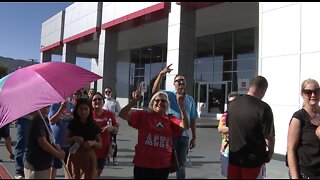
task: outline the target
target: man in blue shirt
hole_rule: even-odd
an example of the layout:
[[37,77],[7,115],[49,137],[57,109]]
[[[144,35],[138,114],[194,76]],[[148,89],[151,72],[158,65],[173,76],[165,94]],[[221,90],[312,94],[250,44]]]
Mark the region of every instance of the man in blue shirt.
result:
[[[65,158],[64,160],[66,164],[66,162],[69,152],[69,145],[66,144],[65,140],[67,127],[69,123],[73,117],[73,111],[75,107],[75,105],[68,100],[65,100],[65,101],[51,105],[49,114],[48,115],[49,120],[53,135],[55,140],[55,144],[58,144],[61,148],[61,149],[65,151]],[[62,168],[62,163],[60,159],[56,158],[55,157],[51,170],[51,179],[55,179],[57,170],[58,169]]]
[[[196,145],[196,118],[198,118],[198,114],[196,108],[196,104],[193,98],[189,95],[185,94],[186,80],[184,76],[177,74],[174,79],[174,83],[175,91],[165,91],[169,97],[170,105],[169,112],[181,120],[181,116],[177,99],[180,96],[184,96],[185,105],[185,109],[190,126],[192,134],[191,140],[189,145],[189,129],[185,130],[179,137],[174,138],[173,142],[173,146],[176,150],[179,163],[180,167],[176,174],[177,179],[186,179],[185,165],[188,152],[188,148],[193,149]],[[152,91],[153,94],[160,90],[160,83],[163,76],[168,72],[170,73],[173,70],[169,68],[172,64],[168,66],[160,71],[160,72],[154,83]]]

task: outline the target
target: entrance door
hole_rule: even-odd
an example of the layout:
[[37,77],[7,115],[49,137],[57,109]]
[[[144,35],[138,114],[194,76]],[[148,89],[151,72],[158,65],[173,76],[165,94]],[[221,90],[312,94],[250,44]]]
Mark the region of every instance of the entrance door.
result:
[[222,114],[225,110],[226,105],[227,101],[227,83],[225,82],[215,83],[217,82],[199,82],[198,85],[197,106],[200,117],[217,117],[218,114]]

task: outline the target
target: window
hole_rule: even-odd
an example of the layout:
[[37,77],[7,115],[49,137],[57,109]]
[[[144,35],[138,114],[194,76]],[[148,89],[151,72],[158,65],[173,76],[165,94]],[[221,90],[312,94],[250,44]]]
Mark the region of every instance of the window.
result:
[[202,36],[197,38],[197,56],[194,62],[195,73],[194,76],[195,81],[227,81],[229,86],[228,93],[238,88],[237,83],[238,79],[246,78],[250,79],[256,75],[257,75],[257,60],[255,55],[254,42],[255,37],[254,28],[249,28],[247,29],[243,29],[236,31],[219,33],[215,34]]
[[[131,97],[131,93],[138,88],[141,82],[144,81],[147,86],[147,92],[143,93],[143,96],[141,100],[138,108],[148,107],[148,103],[152,96],[151,92],[152,90],[153,82],[158,74],[166,65],[166,55],[167,51],[166,44],[162,44],[160,45],[155,45],[147,47],[139,48],[131,50],[130,75],[130,79],[129,92],[128,97]],[[164,87],[164,82],[162,82],[162,87]]]

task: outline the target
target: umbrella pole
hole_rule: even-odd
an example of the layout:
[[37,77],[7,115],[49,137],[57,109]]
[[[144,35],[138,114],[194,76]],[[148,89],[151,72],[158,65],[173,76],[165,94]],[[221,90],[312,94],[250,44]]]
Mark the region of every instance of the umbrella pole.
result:
[[[39,114],[43,121],[47,130],[47,131],[49,134],[50,143],[53,144],[54,144],[54,139],[52,134],[42,114],[40,110],[38,110]],[[67,167],[66,166],[66,165],[63,159],[61,159],[62,164],[64,168],[67,173],[69,179],[73,179]]]

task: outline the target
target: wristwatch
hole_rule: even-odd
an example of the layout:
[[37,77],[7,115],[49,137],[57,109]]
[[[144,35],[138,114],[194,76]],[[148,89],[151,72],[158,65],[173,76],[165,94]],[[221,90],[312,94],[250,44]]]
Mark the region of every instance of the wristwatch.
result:
[[194,139],[196,139],[196,136],[194,135],[191,137]]

